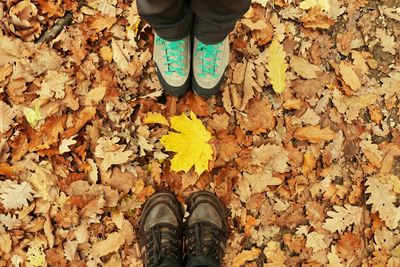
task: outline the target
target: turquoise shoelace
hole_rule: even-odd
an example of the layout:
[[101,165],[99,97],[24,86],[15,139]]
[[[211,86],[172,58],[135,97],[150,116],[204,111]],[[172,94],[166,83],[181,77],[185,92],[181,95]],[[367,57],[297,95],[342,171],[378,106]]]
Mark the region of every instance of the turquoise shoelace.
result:
[[167,41],[157,36],[155,41],[159,44],[161,45],[165,52],[164,58],[166,61],[164,64],[167,66],[168,70],[166,73],[168,75],[172,75],[173,73],[177,73],[177,75],[181,76],[185,76],[184,69],[185,58],[183,54],[184,52],[184,48],[185,40],[173,41]]
[[223,43],[222,42],[217,44],[209,45],[203,43],[199,41],[198,47],[197,48],[195,52],[196,57],[198,53],[202,53],[202,63],[200,67],[201,71],[199,74],[200,77],[204,77],[208,75],[209,75],[214,78],[218,75],[216,73],[217,63],[222,59],[218,56],[222,52],[221,49]]

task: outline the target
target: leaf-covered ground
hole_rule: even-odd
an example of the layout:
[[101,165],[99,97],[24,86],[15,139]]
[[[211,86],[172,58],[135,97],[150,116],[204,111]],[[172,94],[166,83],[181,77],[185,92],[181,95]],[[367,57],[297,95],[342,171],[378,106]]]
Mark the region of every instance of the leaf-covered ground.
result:
[[[251,8],[230,36],[232,47],[231,60],[226,82],[218,96],[205,100],[190,93],[181,98],[163,96],[151,58],[153,37],[150,27],[138,18],[135,2],[130,0],[91,0],[83,1],[5,0],[0,5],[0,266],[28,264],[34,266],[141,266],[136,231],[142,204],[157,190],[168,188],[177,194],[180,200],[195,190],[206,189],[215,192],[225,203],[229,212],[230,237],[225,259],[226,266],[400,266],[400,118],[400,5],[398,0],[254,0]],[[168,122],[163,124],[143,123],[149,112],[159,113],[168,118],[194,111],[212,135],[211,144],[214,152],[207,171],[199,177],[193,170],[188,173],[174,173],[169,166],[174,153],[166,153],[159,139],[169,131]],[[283,94],[275,94],[271,82],[282,69],[285,74]],[[270,43],[283,47],[285,58],[269,61]],[[63,24],[64,28],[58,36],[49,34]]]

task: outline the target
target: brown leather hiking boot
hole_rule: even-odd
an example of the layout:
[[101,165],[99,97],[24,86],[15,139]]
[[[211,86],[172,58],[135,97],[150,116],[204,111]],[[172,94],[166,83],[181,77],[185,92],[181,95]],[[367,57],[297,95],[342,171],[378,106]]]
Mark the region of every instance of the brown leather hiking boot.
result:
[[187,201],[187,209],[190,214],[184,226],[184,249],[186,257],[186,262],[190,262],[192,260],[199,262],[204,260],[208,261],[212,260],[216,263],[221,264],[227,240],[227,227],[225,209],[217,197],[212,193],[205,191],[200,191],[191,195]]
[[176,265],[181,262],[182,256],[182,220],[183,218],[181,205],[172,193],[165,192],[155,193],[146,203],[141,215],[139,230],[140,243],[143,261],[145,267],[159,266],[163,261],[176,262]]

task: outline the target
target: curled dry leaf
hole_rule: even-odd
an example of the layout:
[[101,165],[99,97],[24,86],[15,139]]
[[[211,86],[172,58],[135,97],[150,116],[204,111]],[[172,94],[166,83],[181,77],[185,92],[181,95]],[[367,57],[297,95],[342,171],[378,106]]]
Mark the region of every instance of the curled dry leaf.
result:
[[98,241],[97,243],[93,244],[89,254],[95,257],[101,257],[106,255],[112,252],[117,252],[121,246],[125,243],[125,239],[123,235],[119,232],[114,232],[109,234],[105,240]]
[[259,257],[261,253],[261,250],[257,248],[253,248],[250,250],[244,250],[233,259],[231,265],[233,267],[239,267],[246,263],[247,262],[253,261]]
[[312,143],[319,143],[324,142],[331,141],[335,138],[336,134],[328,127],[326,127],[322,129],[318,126],[306,126],[308,127],[303,127],[296,130],[293,136],[297,139],[300,140],[304,141],[308,141]]

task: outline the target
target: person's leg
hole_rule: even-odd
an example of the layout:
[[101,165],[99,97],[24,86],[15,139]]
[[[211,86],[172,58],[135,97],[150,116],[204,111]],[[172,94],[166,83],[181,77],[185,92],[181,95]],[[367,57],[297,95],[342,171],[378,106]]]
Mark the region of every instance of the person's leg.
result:
[[237,21],[250,7],[250,0],[192,0],[191,4],[191,8],[194,14],[194,44],[193,67],[193,72],[192,79],[194,92],[199,95],[205,97],[210,97],[218,92],[224,80],[224,75],[228,66],[230,51],[228,35],[234,28]]
[[137,0],[137,5],[139,14],[144,20],[148,22],[155,32],[153,55],[153,59],[159,80],[161,85],[168,94],[176,96],[181,95],[187,91],[190,83],[191,43],[191,36],[193,15],[191,11],[187,0]]
[[192,25],[193,15],[187,0],[137,0],[137,6],[139,14],[155,31],[163,39],[170,41],[180,40],[190,35],[192,30]]
[[189,215],[184,226],[184,239],[186,259],[186,267],[220,267],[222,260],[227,239],[227,227],[225,210],[222,204],[214,194],[206,191],[200,191],[191,195],[187,202]]
[[194,21],[194,34],[197,39],[206,44],[216,44],[222,42],[231,31],[233,30],[238,19],[240,19],[249,8],[251,1],[249,0],[191,0],[191,9],[195,16]]

